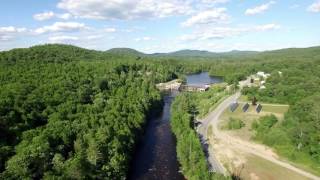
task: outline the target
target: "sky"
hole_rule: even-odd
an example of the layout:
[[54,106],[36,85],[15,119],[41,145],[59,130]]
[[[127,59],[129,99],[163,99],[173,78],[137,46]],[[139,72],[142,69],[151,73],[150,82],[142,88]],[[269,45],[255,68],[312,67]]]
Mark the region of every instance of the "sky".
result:
[[0,51],[15,48],[28,47],[41,44],[54,43],[70,44],[90,49],[107,50],[111,48],[122,47],[132,48],[146,53],[169,52],[186,49],[206,50],[216,52],[221,52],[233,50],[255,50],[260,51],[293,47],[307,47],[320,45],[320,0],[213,0],[40,0],[2,0],[0,8]]

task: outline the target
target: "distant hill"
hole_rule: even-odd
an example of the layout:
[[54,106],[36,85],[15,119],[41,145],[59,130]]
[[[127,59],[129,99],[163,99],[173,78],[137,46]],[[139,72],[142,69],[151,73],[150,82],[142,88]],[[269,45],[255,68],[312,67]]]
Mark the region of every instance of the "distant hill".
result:
[[252,55],[260,53],[261,52],[255,51],[246,51],[232,50],[232,51],[220,53],[218,54],[231,55]]
[[84,60],[101,59],[104,55],[100,51],[90,50],[82,48],[76,46],[61,44],[46,44],[44,45],[39,45],[28,48],[20,48],[14,49],[7,51],[0,52],[0,61],[14,62],[19,61],[32,61],[34,60],[50,62],[62,62],[76,60]]
[[283,54],[292,55],[301,54],[299,55],[304,54],[312,54],[316,53],[319,54],[320,52],[320,46],[313,46],[315,47],[301,48],[290,48],[275,50],[268,51],[264,51],[263,54]]
[[281,58],[281,56],[291,57],[295,57],[312,56],[317,56],[317,58],[319,53],[320,55],[320,46],[314,46],[316,47],[300,48],[289,48],[276,50],[264,51],[243,51],[235,50],[227,52],[214,52],[199,50],[182,50],[169,53],[158,53],[150,54],[150,56],[163,57],[186,57],[215,58],[227,58],[227,59],[239,57],[243,59],[249,58],[253,58],[257,56],[273,57],[277,58]]
[[113,48],[104,52],[106,53],[120,55],[126,55],[141,56],[145,55],[145,54],[134,49],[128,48]]
[[185,49],[187,50],[182,50],[169,53],[158,53],[152,54],[150,55],[159,56],[172,56],[179,57],[190,56],[197,57],[197,56],[204,57],[215,56],[218,54],[216,53],[211,52],[207,51],[195,50],[189,50]]
[[215,57],[219,58],[217,57],[240,56],[245,56],[250,55],[257,54],[260,52],[252,51],[238,51],[236,50],[228,52],[223,52],[219,53],[202,50],[191,50],[185,49],[187,50],[182,50],[169,53],[155,53],[150,55],[153,56],[160,56],[179,57]]
[[19,48],[0,52],[0,61],[14,62],[19,61],[31,61],[36,59],[43,61],[55,62],[79,60],[104,60],[116,57],[120,58],[125,57],[135,58],[140,57],[147,57],[151,58],[156,57],[162,57],[166,58],[171,57],[177,59],[191,60],[195,58],[212,59],[237,59],[241,60],[250,59],[259,59],[264,58],[280,59],[287,58],[304,59],[304,57],[309,57],[320,58],[320,46],[305,48],[291,48],[267,51],[260,52],[256,51],[241,51],[235,50],[227,52],[218,52],[220,53],[200,50],[183,50],[167,53],[162,53],[146,54],[134,49],[126,48],[115,48],[105,51],[100,51],[90,50],[70,45],[58,44],[48,44],[44,45],[39,45],[28,48]]

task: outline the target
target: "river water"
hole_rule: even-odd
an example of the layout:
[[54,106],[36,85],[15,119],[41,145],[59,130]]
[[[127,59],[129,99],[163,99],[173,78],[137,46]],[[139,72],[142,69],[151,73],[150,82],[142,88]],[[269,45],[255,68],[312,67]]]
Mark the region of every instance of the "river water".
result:
[[[139,145],[133,158],[133,160],[128,178],[130,180],[180,180],[184,179],[183,175],[179,171],[179,164],[177,160],[176,151],[176,141],[170,127],[170,110],[172,102],[174,98],[179,92],[175,91],[171,91],[164,95],[164,105],[161,114],[148,120],[144,137],[142,141]],[[210,77],[207,72],[196,74],[192,74],[187,76],[187,85],[202,85],[212,83],[217,83],[222,81],[222,79],[218,77]]]
[[187,75],[186,79],[187,85],[194,85],[199,86],[207,84],[219,83],[222,82],[222,78],[220,77],[213,76],[209,76],[209,73],[207,72],[201,72],[203,73],[193,74]]

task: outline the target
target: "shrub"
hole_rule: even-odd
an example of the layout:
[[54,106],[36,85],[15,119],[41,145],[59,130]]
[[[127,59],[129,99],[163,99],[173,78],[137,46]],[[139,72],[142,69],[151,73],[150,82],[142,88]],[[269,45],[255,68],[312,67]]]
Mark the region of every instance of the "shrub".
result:
[[240,129],[245,126],[245,124],[242,120],[233,118],[230,118],[228,123],[227,125],[227,129],[232,130],[236,129]]

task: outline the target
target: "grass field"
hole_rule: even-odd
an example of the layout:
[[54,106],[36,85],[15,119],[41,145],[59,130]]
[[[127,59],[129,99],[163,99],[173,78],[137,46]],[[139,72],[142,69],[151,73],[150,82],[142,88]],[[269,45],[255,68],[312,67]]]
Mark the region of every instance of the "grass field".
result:
[[197,117],[197,119],[201,120],[203,118],[214,109],[216,108],[216,106],[220,104],[224,99],[228,97],[228,92],[223,90],[222,91],[220,86],[215,86],[214,88],[210,88],[209,91],[194,94],[196,104],[197,108],[199,111]]
[[[236,173],[240,171],[239,161],[243,168],[239,176],[244,179],[257,179],[276,180],[281,179],[300,180],[309,179],[305,177],[294,171],[290,170],[275,163],[258,156],[252,154],[247,152],[242,152],[238,150],[233,146],[228,145],[228,143],[218,142],[220,141],[215,141],[210,144],[217,144],[214,145],[217,155],[228,170]],[[231,117],[233,118],[242,120],[245,124],[245,127],[235,130],[228,130],[227,133],[233,136],[238,137],[246,141],[252,141],[254,131],[251,131],[251,125],[253,121],[258,119],[263,116],[273,114],[282,122],[284,115],[289,109],[289,105],[279,104],[262,104],[263,107],[260,113],[256,113],[256,106],[250,105],[249,109],[245,112],[242,111],[242,107],[244,106],[246,98],[242,96],[238,101],[240,102],[238,107],[233,113],[228,109],[223,112],[220,118],[219,128],[226,130],[226,126]],[[292,165],[318,175],[319,174],[315,172],[307,166],[302,166],[300,163],[296,164],[291,161],[287,160],[282,156],[284,154],[277,154],[281,156],[280,159],[285,161]],[[210,125],[208,132],[209,138],[213,134],[211,126]],[[230,168],[235,166],[239,168],[238,169]],[[301,164],[307,164],[306,162]]]
[[[251,141],[254,133],[251,129],[251,125],[253,121],[258,119],[263,116],[273,114],[277,117],[279,121],[283,120],[284,114],[288,111],[289,107],[288,105],[274,104],[262,104],[263,107],[261,112],[257,113],[255,110],[255,106],[250,105],[250,106],[247,112],[243,112],[242,108],[246,101],[246,97],[242,95],[239,99],[239,105],[237,109],[232,113],[228,108],[222,115],[220,120],[219,128],[226,130],[226,126],[230,118],[234,118],[242,120],[246,124],[243,128],[235,130],[228,130],[228,133],[232,135],[240,138],[247,141]],[[290,180],[301,179],[305,178],[297,174],[291,174],[293,172],[268,161],[258,157],[250,155],[247,159],[248,159],[248,163],[243,171],[244,179],[248,179],[252,178],[248,172],[254,172],[260,174],[259,177],[263,177],[262,179],[289,179],[285,178],[290,172]],[[291,163],[300,168],[313,173],[319,175],[319,172],[316,172],[306,164],[309,164],[309,162],[305,162],[302,160],[296,160],[297,164]],[[283,160],[289,162],[284,156],[280,153]],[[267,173],[270,169],[273,173]],[[278,174],[275,178],[274,174]],[[247,171],[247,173],[244,172]]]
[[228,109],[222,114],[221,119],[220,127],[224,129],[224,128],[228,122],[231,117],[233,118],[240,119],[245,123],[245,127],[242,128],[237,130],[232,130],[230,133],[239,137],[245,140],[250,140],[252,136],[251,125],[253,121],[258,119],[263,116],[273,114],[281,121],[283,119],[284,113],[288,111],[289,106],[287,105],[273,105],[267,104],[269,105],[264,105],[262,104],[263,107],[261,112],[257,113],[255,110],[256,107],[251,105],[250,106],[247,112],[242,112],[242,108],[245,103],[239,103],[239,105],[236,111],[232,112]]
[[241,101],[248,101],[248,97],[245,95],[241,95],[238,100]]
[[257,177],[261,180],[288,180],[286,179],[293,180],[305,180],[309,179],[299,174],[287,169],[280,166],[269,161],[263,159],[257,156],[251,155],[247,155],[246,157],[247,161],[244,165],[240,175],[243,179],[257,179]]

